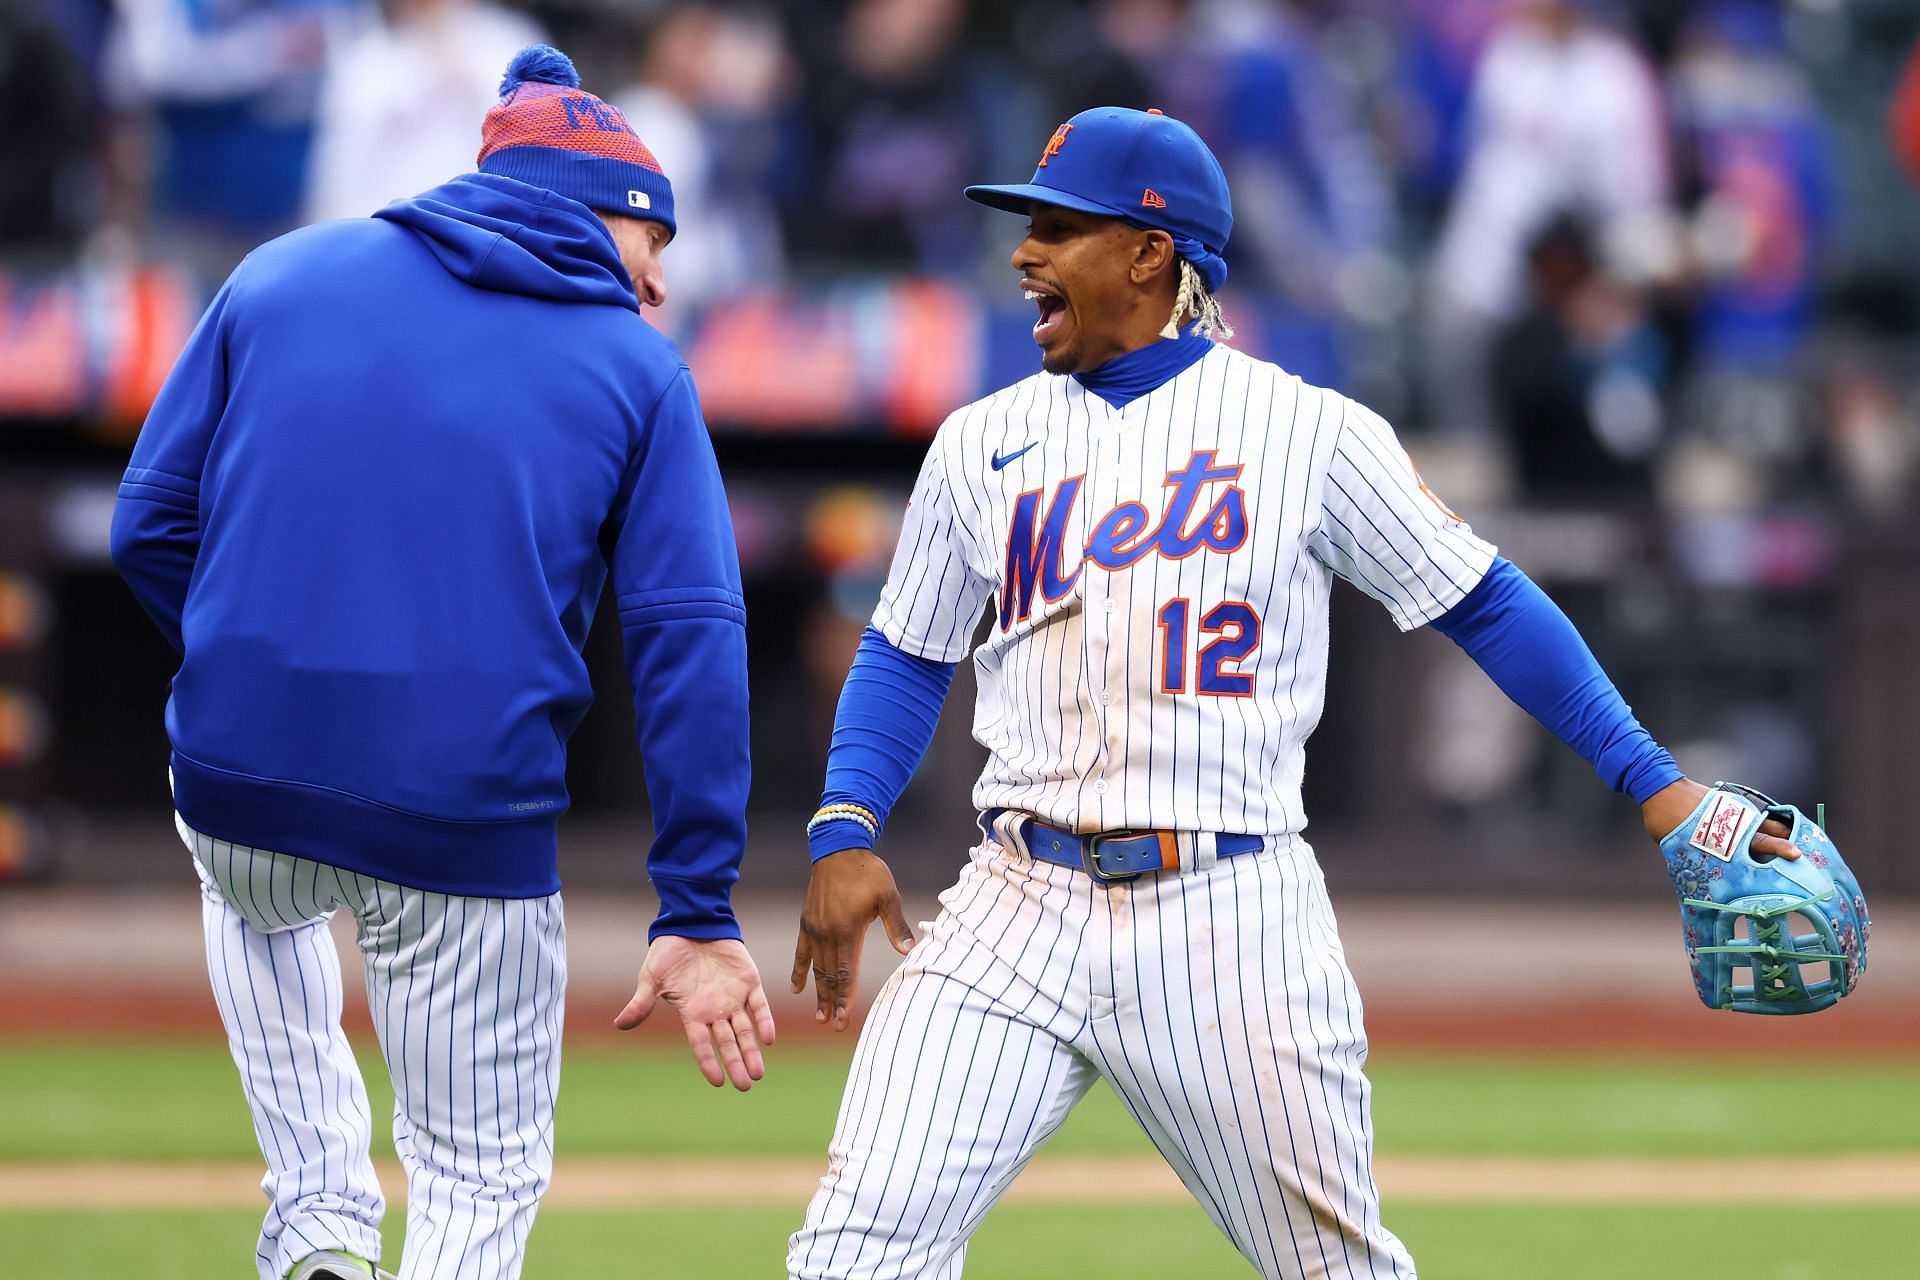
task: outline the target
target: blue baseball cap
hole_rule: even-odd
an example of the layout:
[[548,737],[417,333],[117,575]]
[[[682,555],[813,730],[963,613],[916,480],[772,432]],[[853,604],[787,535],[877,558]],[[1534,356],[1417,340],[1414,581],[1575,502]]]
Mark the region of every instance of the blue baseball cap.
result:
[[1227,179],[1216,158],[1191,127],[1156,110],[1098,107],[1079,113],[1053,131],[1029,183],[967,186],[965,196],[979,203],[1009,212],[1026,213],[1034,202],[1125,220],[1140,227],[1165,231],[1174,238],[1177,253],[1191,262],[1214,292],[1220,289],[1228,276],[1223,254],[1233,222]]

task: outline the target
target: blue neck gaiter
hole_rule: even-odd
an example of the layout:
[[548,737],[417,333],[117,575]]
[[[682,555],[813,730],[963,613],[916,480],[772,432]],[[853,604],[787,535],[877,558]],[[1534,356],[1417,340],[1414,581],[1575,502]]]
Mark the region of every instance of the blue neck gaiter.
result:
[[1206,355],[1214,345],[1211,339],[1196,336],[1189,327],[1176,339],[1161,339],[1144,347],[1121,355],[1091,371],[1073,375],[1081,384],[1117,410],[1167,382]]

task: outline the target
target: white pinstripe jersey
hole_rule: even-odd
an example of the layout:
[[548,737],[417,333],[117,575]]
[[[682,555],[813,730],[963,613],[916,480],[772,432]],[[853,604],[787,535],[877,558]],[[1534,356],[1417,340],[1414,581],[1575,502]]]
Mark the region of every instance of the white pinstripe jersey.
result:
[[1303,746],[1323,710],[1331,578],[1336,572],[1381,602],[1404,631],[1450,610],[1487,572],[1496,552],[1427,491],[1387,423],[1363,406],[1222,345],[1155,390],[1116,410],[1070,377],[1040,373],[957,411],[942,425],[924,462],[873,625],[903,652],[950,663],[964,657],[988,597],[999,605],[974,656],[979,690],[973,734],[990,755],[972,796],[976,807],[1017,809],[1078,832],[1149,829],[1275,834],[1302,830]]

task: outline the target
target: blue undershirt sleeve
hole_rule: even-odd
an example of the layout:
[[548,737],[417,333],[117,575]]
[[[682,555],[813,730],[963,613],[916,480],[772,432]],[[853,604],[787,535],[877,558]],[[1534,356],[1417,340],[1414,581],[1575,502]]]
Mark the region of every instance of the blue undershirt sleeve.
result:
[[1590,762],[1609,787],[1642,802],[1683,776],[1673,758],[1639,723],[1569,619],[1538,586],[1510,561],[1499,557],[1481,581],[1456,606],[1429,624],[1461,647],[1505,694]]
[[[957,664],[914,657],[891,644],[871,625],[864,631],[839,701],[829,750],[823,806],[839,803],[857,804],[875,814],[880,828],[929,748]],[[849,848],[871,848],[876,838],[857,822],[837,819],[811,829],[807,838],[812,861]]]

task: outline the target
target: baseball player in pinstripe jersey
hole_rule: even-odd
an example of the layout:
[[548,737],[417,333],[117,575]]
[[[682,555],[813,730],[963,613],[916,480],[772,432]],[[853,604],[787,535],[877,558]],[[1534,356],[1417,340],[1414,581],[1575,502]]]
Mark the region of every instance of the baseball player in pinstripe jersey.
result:
[[[1262,1276],[1412,1277],[1413,1260],[1382,1223],[1373,1179],[1363,1016],[1300,807],[1304,743],[1323,707],[1331,582],[1340,576],[1378,600],[1402,629],[1435,625],[1636,801],[1656,838],[1675,828],[1704,793],[1640,727],[1557,607],[1426,490],[1386,422],[1356,403],[1233,350],[1217,303],[1231,218],[1225,176],[1197,134],[1159,113],[1100,107],[1058,127],[1028,184],[968,188],[970,198],[1029,218],[1012,263],[1036,309],[1042,372],[955,412],[938,432],[915,487],[887,586],[849,674],[836,718],[823,805],[808,826],[814,864],[792,977],[796,992],[813,976],[819,1020],[846,1027],[864,931],[877,916],[906,961],[879,993],[855,1054],[824,1177],[787,1254],[791,1277],[957,1277],[975,1225],[1096,1078],[1104,1076],[1210,1217]],[[955,663],[971,652],[979,682],[974,731],[989,757],[974,790],[979,836],[937,919],[914,941],[890,873],[871,849],[928,742]],[[1776,823],[1754,845],[1787,851]]]
[[662,902],[634,996],[615,1025],[636,1026],[663,1000],[676,1008],[708,1082],[750,1088],[774,1025],[729,903],[744,843],[748,764],[744,617],[728,507],[691,379],[672,344],[640,318],[666,296],[661,255],[676,227],[668,179],[619,112],[584,90],[565,56],[539,45],[516,55],[483,127],[479,169],[365,218],[318,224],[260,247],[236,270],[210,306],[152,409],[121,487],[113,528],[114,561],[182,658],[167,711],[177,823],[201,878],[209,974],[266,1163],[268,1210],[255,1252],[260,1280],[343,1280],[374,1275],[384,1203],[368,1154],[373,1117],[341,1020],[341,971],[326,921],[341,908],[354,917],[373,1019],[396,1095],[392,1134],[408,1183],[404,1280],[511,1280],[551,1173],[566,966],[556,853],[568,738],[593,697],[581,651],[604,584],[612,583],[657,829],[647,865]]

